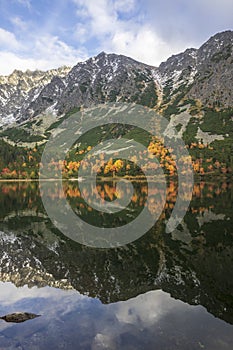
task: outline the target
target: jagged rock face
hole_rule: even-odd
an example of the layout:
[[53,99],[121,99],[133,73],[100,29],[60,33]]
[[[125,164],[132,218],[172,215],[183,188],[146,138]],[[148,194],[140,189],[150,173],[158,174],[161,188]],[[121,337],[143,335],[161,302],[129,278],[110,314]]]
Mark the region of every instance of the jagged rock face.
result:
[[233,105],[233,94],[231,85],[233,77],[233,57],[232,53],[233,41],[233,31],[227,31],[215,35],[198,49],[188,49],[182,53],[171,57],[157,68],[138,62],[128,57],[120,55],[102,53],[84,62],[79,63],[70,70],[66,67],[46,72],[14,71],[9,77],[0,77],[0,124],[8,124],[14,121],[22,121],[27,119],[52,110],[58,115],[65,113],[76,107],[84,106],[88,107],[100,103],[120,101],[125,102],[134,102],[159,109],[170,104],[177,92],[182,92],[184,97],[199,100],[205,106],[225,108]]
[[171,56],[167,61],[162,63],[159,67],[159,71],[161,75],[163,84],[165,86],[170,84],[168,83],[173,83],[173,87],[178,86],[185,83],[188,84],[192,83],[194,76],[196,75],[197,55],[198,50],[194,49],[187,49],[185,52],[180,54]]
[[50,70],[46,72],[38,71],[33,72],[28,70],[24,73],[16,69],[11,75],[7,76],[0,76],[0,124],[7,124],[14,121],[22,116],[27,109],[29,105],[35,101],[38,97],[43,88],[49,84],[54,77],[63,79],[71,69],[68,67],[60,67],[62,68]]
[[228,31],[223,33],[220,33],[209,39],[197,52],[197,72],[193,86],[190,91],[189,96],[193,98],[197,98],[201,100],[204,105],[207,105],[219,107],[232,107],[233,103],[233,93],[232,89],[233,73],[233,31]]
[[162,85],[168,89],[168,94],[172,95],[176,89],[180,88],[186,93],[186,97],[200,100],[204,106],[217,107],[232,107],[233,103],[232,81],[233,79],[233,31],[227,31],[222,33],[217,34],[211,38],[197,50],[195,49],[188,49],[183,53],[173,56],[161,64],[159,69],[162,79]]
[[23,119],[27,119],[31,115],[35,116],[52,106],[58,115],[65,113],[74,108],[82,105],[86,107],[107,101],[112,102],[117,100],[126,101],[131,101],[143,95],[144,91],[149,88],[153,89],[153,93],[156,94],[156,82],[154,82],[153,71],[151,67],[137,62],[130,58],[119,55],[111,54],[108,55],[103,52],[97,56],[86,61],[79,63],[73,67],[64,80],[57,78],[53,78],[51,82],[43,88],[38,97],[21,113]]
[[23,108],[22,109],[20,114],[22,115],[22,120],[27,119],[27,117],[34,116],[39,114],[44,111],[51,106],[52,106],[57,103],[57,102],[61,96],[65,88],[65,83],[61,77],[57,76],[56,76],[52,78],[51,82],[46,85],[41,91],[36,99],[31,102]]
[[[118,100],[131,102],[141,100],[147,91],[151,91],[155,97],[158,84],[154,77],[156,69],[121,55],[110,54],[108,55],[103,52],[101,54],[84,62],[79,63],[69,71],[67,68],[55,71],[44,72],[28,72],[24,73],[16,71],[9,77],[0,77],[0,82],[4,83],[0,87],[1,104],[0,105],[0,112],[2,116],[2,123],[17,120],[22,121],[46,111],[47,108],[52,107],[58,115],[65,113],[73,108],[82,105],[87,107],[96,104],[106,102],[112,102]],[[36,77],[34,80],[33,73]]]
[[103,52],[96,57],[92,58],[85,62],[77,65],[72,69],[67,78],[67,86],[58,102],[58,109],[60,114],[68,111],[72,108],[82,104],[87,107],[93,104],[110,101],[111,102],[118,100],[125,101],[130,101],[135,97],[143,93],[149,84],[153,84],[154,92],[156,88],[151,67],[140,63],[130,58],[120,55],[110,54],[108,55]]

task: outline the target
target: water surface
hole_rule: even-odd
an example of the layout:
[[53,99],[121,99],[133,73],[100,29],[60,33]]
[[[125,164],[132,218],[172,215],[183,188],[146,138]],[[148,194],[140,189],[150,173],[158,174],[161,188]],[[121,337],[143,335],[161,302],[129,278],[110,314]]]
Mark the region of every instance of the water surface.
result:
[[[193,198],[185,218],[175,231],[170,234],[165,233],[165,226],[175,204],[177,193],[177,184],[172,181],[168,184],[166,204],[160,218],[149,232],[139,239],[126,246],[113,249],[94,249],[81,245],[65,236],[52,224],[43,207],[37,182],[0,182],[0,243],[1,247],[0,268],[0,315],[18,311],[26,311],[41,314],[41,317],[19,324],[0,322],[0,347],[4,349],[167,349],[231,349],[233,341],[233,189],[232,183],[224,180],[216,183],[202,181],[194,185]],[[69,203],[73,209],[82,219],[102,227],[110,227],[127,223],[137,215],[145,204],[147,193],[146,183],[140,182],[134,184],[134,194],[128,208],[119,215],[112,216],[94,211],[81,198],[77,183],[64,183],[64,189]],[[110,202],[120,194],[116,192],[115,183],[98,183],[98,193]],[[152,214],[160,204],[160,187],[154,184],[154,195],[146,205]],[[49,184],[47,194],[59,205],[60,194],[55,182]]]

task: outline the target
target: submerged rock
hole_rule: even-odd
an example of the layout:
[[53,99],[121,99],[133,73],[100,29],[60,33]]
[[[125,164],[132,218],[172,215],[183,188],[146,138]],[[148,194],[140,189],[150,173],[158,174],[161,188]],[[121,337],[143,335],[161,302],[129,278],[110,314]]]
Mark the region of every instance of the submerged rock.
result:
[[32,313],[24,312],[17,312],[15,313],[10,314],[0,317],[0,319],[1,319],[7,322],[10,322],[19,323],[38,317],[42,315],[37,315]]

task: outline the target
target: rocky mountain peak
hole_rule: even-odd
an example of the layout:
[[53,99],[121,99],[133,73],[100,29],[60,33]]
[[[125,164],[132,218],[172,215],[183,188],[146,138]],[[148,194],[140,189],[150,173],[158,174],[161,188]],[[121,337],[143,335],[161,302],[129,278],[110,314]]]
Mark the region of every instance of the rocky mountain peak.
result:
[[0,83],[1,85],[8,84],[15,86],[17,86],[23,80],[25,83],[27,88],[32,88],[39,85],[43,85],[49,82],[53,76],[57,76],[64,77],[67,75],[71,68],[66,66],[64,66],[59,68],[46,71],[36,70],[35,71],[27,70],[24,72],[20,70],[14,70],[10,75],[6,76],[0,76]]
[[233,94],[232,90],[233,70],[233,31],[224,31],[226,32],[219,33],[213,36],[204,44],[199,48],[197,58],[197,72],[194,85],[190,92],[190,97],[199,99],[205,105],[222,108],[233,106]]
[[161,72],[163,85],[166,85],[168,81],[172,81],[173,85],[177,83],[178,79],[179,81],[182,75],[183,80],[184,79],[188,78],[191,82],[190,76],[193,71],[195,71],[196,67],[197,55],[198,50],[193,48],[189,48],[191,49],[188,49],[182,53],[176,55],[172,55],[167,61],[161,63],[159,67],[160,74]]
[[46,71],[42,71],[38,70],[34,71],[27,70],[23,72],[19,70],[15,70],[8,76],[0,76],[0,126],[6,124],[10,123],[20,118],[27,108],[37,97],[43,89],[43,88],[49,84],[54,77],[65,78],[69,72],[71,68],[66,66],[64,66],[59,68]]
[[200,65],[204,63],[205,64],[211,62],[217,63],[220,61],[225,60],[230,57],[232,56],[233,38],[233,31],[224,31],[226,32],[219,33],[213,36],[205,43],[199,48],[198,53],[198,60]]
[[233,31],[224,31],[213,36],[198,49],[188,49],[182,53],[172,56],[165,62],[161,63],[159,70],[161,77],[162,86],[168,90],[170,95],[176,92],[178,89],[186,94],[187,98],[196,99],[200,100],[202,104],[211,107],[216,107],[223,108],[233,106],[232,80],[233,78]]
[[232,45],[233,43],[233,31],[230,30],[219,33],[215,34],[215,35],[210,37],[210,39],[205,42],[199,49],[199,52],[205,52],[206,54],[211,53],[215,53],[221,50],[223,46]]

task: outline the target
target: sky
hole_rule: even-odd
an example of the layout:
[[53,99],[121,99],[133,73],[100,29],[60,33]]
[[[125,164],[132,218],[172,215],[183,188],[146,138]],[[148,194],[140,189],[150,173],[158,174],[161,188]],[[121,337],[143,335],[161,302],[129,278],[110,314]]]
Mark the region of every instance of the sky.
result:
[[45,70],[65,65],[72,66],[103,51],[110,53],[124,54],[142,62],[156,66],[172,55],[183,51],[187,48],[194,47],[198,48],[210,37],[218,32],[226,30],[233,29],[233,0],[227,0],[51,0],[0,0],[0,75],[9,75],[14,69],[27,70]]

